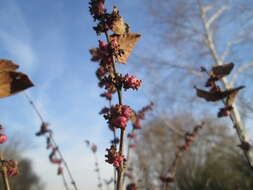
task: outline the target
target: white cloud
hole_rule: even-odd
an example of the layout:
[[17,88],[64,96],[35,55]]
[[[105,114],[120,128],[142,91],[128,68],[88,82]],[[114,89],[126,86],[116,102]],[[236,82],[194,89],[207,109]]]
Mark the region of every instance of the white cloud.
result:
[[13,0],[10,0],[1,5],[0,10],[0,21],[1,25],[0,30],[0,45],[1,49],[5,50],[6,55],[4,54],[9,59],[13,60],[22,67],[22,71],[31,71],[33,65],[36,60],[36,56],[31,44],[29,28],[26,23],[21,10]]
[[35,54],[30,44],[29,44],[21,39],[19,39],[15,38],[15,35],[12,35],[10,34],[6,31],[0,31],[0,40],[2,43],[2,48],[3,48],[7,51],[9,55],[8,59],[14,60],[17,64],[22,66],[21,70],[25,70],[27,71],[31,70],[32,66],[33,66],[36,59],[35,56]]

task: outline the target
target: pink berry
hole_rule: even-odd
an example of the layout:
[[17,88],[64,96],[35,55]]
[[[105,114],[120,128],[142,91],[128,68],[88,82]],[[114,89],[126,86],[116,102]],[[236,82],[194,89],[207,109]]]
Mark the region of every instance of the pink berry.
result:
[[126,117],[122,116],[118,116],[118,117],[112,120],[112,124],[116,126],[118,128],[126,129],[125,128],[127,124],[128,120]]
[[7,136],[1,133],[0,134],[0,144],[2,144],[6,142],[8,138],[7,137]]

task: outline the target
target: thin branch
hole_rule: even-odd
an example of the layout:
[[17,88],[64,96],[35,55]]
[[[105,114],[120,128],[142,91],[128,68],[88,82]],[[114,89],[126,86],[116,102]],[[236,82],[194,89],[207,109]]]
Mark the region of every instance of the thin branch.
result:
[[162,120],[165,122],[166,126],[167,127],[174,133],[177,135],[181,137],[184,137],[185,136],[185,132],[184,132],[181,130],[177,129],[177,128],[170,125],[169,121],[168,121],[164,119]]
[[230,85],[233,86],[234,86],[235,83],[237,79],[239,74],[243,72],[247,69],[251,67],[253,67],[253,62],[251,62],[247,64],[244,64],[238,68],[236,72],[234,74],[231,80],[231,81]]
[[[78,190],[76,183],[71,173],[67,163],[64,158],[63,155],[60,150],[59,147],[56,142],[54,138],[53,139],[53,135],[50,135],[49,137],[56,148],[57,146],[58,148],[58,150],[57,151],[62,160],[63,163],[66,169],[72,184],[75,190]],[[40,119],[42,123],[46,123],[42,116],[42,115],[38,108],[34,102],[28,95],[28,94],[24,92],[24,94],[27,100],[34,110],[37,115]]]
[[235,40],[232,40],[228,42],[222,55],[220,59],[221,59],[221,60],[223,63],[226,58],[230,53],[232,47],[237,44],[241,43],[243,40],[244,39],[239,39]]
[[[225,5],[223,6],[215,12],[212,16],[206,23],[207,28],[211,28],[210,27],[214,21],[215,22],[218,18],[219,19],[221,15],[224,11],[229,9],[229,7]],[[206,15],[206,11],[205,8],[202,7],[202,11],[204,15]]]
[[64,173],[61,174],[63,182],[63,183],[65,187],[66,190],[70,190],[65,177]]

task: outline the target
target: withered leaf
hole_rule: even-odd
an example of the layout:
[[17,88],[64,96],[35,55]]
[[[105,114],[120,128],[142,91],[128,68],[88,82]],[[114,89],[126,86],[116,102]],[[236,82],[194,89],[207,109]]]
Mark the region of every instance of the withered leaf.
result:
[[129,29],[129,28],[128,24],[125,23],[123,17],[119,17],[115,22],[114,20],[112,27],[112,31],[116,34],[120,35],[128,33]]
[[223,76],[229,75],[232,70],[234,66],[234,65],[233,63],[229,63],[229,64],[220,65],[218,66],[214,66],[212,69],[212,71],[214,75],[219,77],[220,78],[225,77]]
[[19,66],[11,61],[12,60],[0,59],[0,72],[11,71],[16,71],[14,70],[18,69]]
[[0,72],[0,98],[3,98],[8,96],[13,95],[26,89],[33,86],[33,84],[30,80],[26,74],[19,72]]
[[117,60],[119,63],[126,64],[126,62],[131,53],[137,42],[140,39],[141,35],[137,33],[126,33],[128,34],[118,35],[113,35],[110,37],[110,41],[111,40],[115,39],[120,45],[120,49],[123,49],[124,52],[125,53],[120,56],[117,57]]
[[196,88],[195,86],[195,88],[197,92],[197,96],[203,98],[207,101],[218,101],[230,96],[232,94],[237,93],[240,89],[244,88],[244,86],[240,86],[240,87],[235,88],[224,91],[211,92]]
[[3,98],[8,96],[13,95],[26,89],[33,86],[33,84],[26,74],[20,72],[16,72],[16,70],[19,66],[12,62],[13,61],[2,59],[0,59],[0,98]]
[[239,90],[245,87],[246,86],[241,86],[239,87],[234,89],[229,95],[226,101],[226,105],[230,107],[232,107],[235,101],[238,94]]

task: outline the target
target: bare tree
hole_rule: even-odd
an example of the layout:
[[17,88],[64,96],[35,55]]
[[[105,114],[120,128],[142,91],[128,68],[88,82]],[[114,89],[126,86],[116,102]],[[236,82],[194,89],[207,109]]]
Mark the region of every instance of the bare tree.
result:
[[[245,160],[234,145],[238,142],[229,131],[226,124],[216,121],[211,118],[205,118],[205,126],[202,130],[189,151],[184,153],[179,162],[176,174],[176,179],[175,183],[171,185],[171,189],[185,190],[190,189],[236,189],[238,184],[241,190],[251,189],[253,184],[252,185],[251,179],[253,175],[245,163]],[[138,141],[138,148],[136,151],[135,163],[137,168],[135,173],[137,178],[136,180],[141,179],[140,188],[147,190],[162,189],[162,183],[159,179],[160,175],[167,170],[174,158],[177,146],[181,145],[185,138],[171,130],[176,128],[181,131],[191,131],[193,126],[199,123],[199,121],[194,119],[190,114],[183,114],[176,117],[158,118],[149,123],[142,132],[142,136]],[[168,124],[172,127],[168,129]]]
[[[252,11],[253,5],[250,1],[240,1],[226,0],[222,1],[216,0],[168,0],[164,1],[160,0],[149,0],[149,7],[156,25],[153,29],[156,34],[160,47],[159,54],[152,55],[152,57],[144,57],[146,64],[156,72],[150,72],[149,75],[154,73],[156,78],[150,77],[155,82],[154,89],[165,92],[160,94],[165,97],[167,102],[171,104],[172,110],[182,111],[182,109],[191,109],[195,114],[199,114],[198,110],[208,109],[205,107],[198,106],[200,102],[196,103],[192,100],[196,99],[195,93],[192,88],[193,84],[198,85],[202,85],[200,78],[205,76],[200,71],[200,66],[204,66],[208,69],[214,65],[221,65],[228,62],[234,62],[236,66],[234,71],[231,77],[222,79],[221,83],[224,90],[230,89],[237,84],[243,84],[247,86],[245,92],[240,96],[245,102],[251,103],[248,97],[252,97],[253,89],[251,86],[252,80],[253,56],[250,51],[253,47],[252,43],[253,35],[252,31],[253,27]],[[233,126],[242,144],[248,141],[245,126],[238,108],[238,105],[234,104],[231,116]],[[253,151],[244,151],[250,167],[253,167]],[[165,99],[159,97],[164,106]],[[159,27],[159,31],[154,30]],[[177,87],[175,90],[175,83]]]

